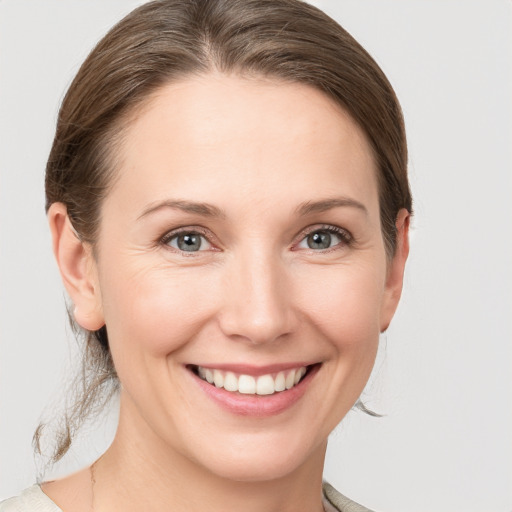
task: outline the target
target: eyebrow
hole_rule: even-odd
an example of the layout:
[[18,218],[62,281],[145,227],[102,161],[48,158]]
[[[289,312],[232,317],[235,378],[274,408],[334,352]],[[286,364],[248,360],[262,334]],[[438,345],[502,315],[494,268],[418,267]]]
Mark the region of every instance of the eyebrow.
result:
[[[206,217],[215,218],[225,218],[225,213],[217,207],[209,203],[180,200],[164,200],[152,204],[146,208],[138,218],[138,220],[150,214],[160,210],[170,208]],[[353,199],[345,197],[340,197],[336,198],[331,198],[315,201],[308,201],[301,204],[297,207],[296,212],[299,216],[306,216],[315,213],[321,213],[335,208],[344,207],[352,207],[360,210],[367,215],[368,211],[363,204]]]
[[321,213],[339,207],[347,207],[359,209],[367,215],[368,215],[368,210],[363,204],[356,200],[346,197],[337,197],[335,198],[331,198],[315,201],[308,201],[299,205],[296,211],[300,216],[306,216],[315,213]]
[[164,200],[152,204],[147,207],[138,218],[139,219],[162,209],[174,209],[206,217],[224,218],[225,216],[224,212],[216,206],[202,202],[197,202],[182,200]]

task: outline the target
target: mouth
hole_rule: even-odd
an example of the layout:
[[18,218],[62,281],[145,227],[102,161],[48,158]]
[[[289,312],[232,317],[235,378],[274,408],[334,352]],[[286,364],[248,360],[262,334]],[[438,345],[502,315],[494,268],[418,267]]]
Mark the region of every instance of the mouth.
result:
[[205,367],[197,365],[188,365],[188,369],[203,381],[216,388],[221,388],[228,392],[236,394],[265,396],[277,394],[293,389],[297,386],[311,373],[320,366],[318,364],[307,365],[290,368],[284,370],[257,375],[253,375],[246,373],[239,373],[218,368]]

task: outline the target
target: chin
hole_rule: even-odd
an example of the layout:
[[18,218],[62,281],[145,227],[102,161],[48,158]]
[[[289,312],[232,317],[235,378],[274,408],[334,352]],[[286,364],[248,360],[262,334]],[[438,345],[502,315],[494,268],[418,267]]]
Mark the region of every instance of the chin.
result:
[[290,443],[290,436],[284,437],[267,435],[256,435],[257,439],[242,439],[223,447],[221,443],[209,447],[214,449],[203,450],[199,456],[195,458],[196,462],[218,477],[229,480],[243,482],[261,482],[282,479],[315,461],[322,460],[325,453],[326,441],[316,446],[311,446],[307,439],[297,443]]
[[252,483],[269,481],[282,479],[289,475],[294,473],[302,464],[298,461],[267,456],[257,458],[239,457],[235,460],[229,459],[224,459],[220,461],[214,461],[209,467],[210,472],[224,479],[234,481]]

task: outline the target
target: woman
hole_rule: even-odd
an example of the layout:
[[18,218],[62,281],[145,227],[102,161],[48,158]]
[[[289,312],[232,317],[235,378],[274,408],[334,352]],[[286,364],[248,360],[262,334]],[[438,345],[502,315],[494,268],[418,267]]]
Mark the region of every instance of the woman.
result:
[[[96,405],[95,396],[105,382],[120,382],[120,419],[113,445],[91,466],[66,478],[37,485],[0,506],[0,510],[97,511],[136,510],[366,510],[321,483],[327,436],[357,402],[372,369],[380,333],[387,329],[399,301],[407,253],[411,201],[406,172],[406,143],[401,112],[392,88],[374,61],[340,26],[315,8],[294,0],[162,0],[137,8],[108,33],[86,60],[70,88],[61,109],[46,176],[47,209],[55,256],[72,305],[73,322],[85,337],[94,378],[70,425]],[[71,441],[69,433],[59,441],[54,458],[62,457]]]

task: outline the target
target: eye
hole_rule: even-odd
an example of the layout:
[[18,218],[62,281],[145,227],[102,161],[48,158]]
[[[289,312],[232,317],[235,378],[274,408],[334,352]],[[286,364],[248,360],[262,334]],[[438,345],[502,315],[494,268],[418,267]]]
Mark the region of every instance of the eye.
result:
[[212,246],[205,236],[196,231],[183,231],[176,233],[171,233],[165,237],[162,241],[165,245],[182,252],[195,252],[209,250],[213,247]]
[[328,226],[319,228],[309,232],[305,236],[299,243],[297,247],[303,249],[309,249],[321,251],[333,248],[340,245],[348,245],[351,241],[351,237],[346,231],[334,226]]

